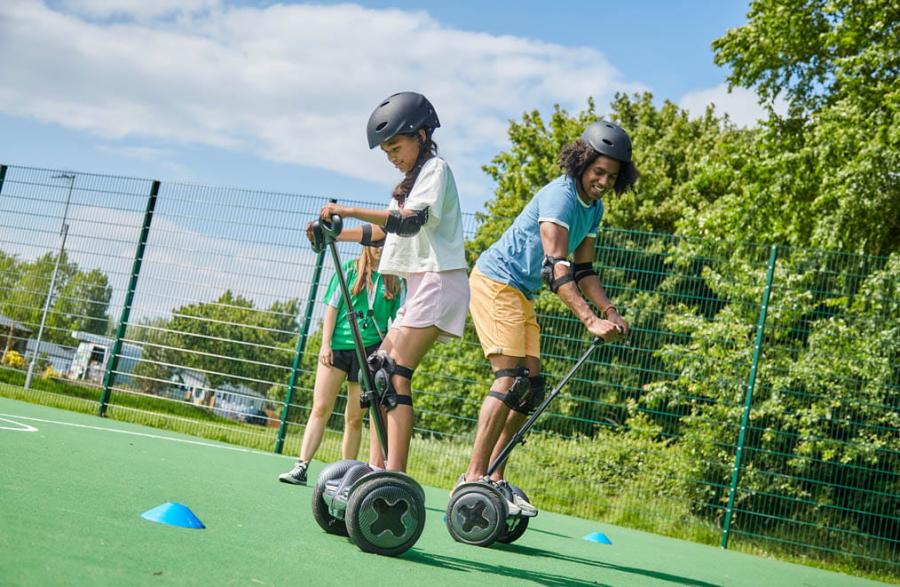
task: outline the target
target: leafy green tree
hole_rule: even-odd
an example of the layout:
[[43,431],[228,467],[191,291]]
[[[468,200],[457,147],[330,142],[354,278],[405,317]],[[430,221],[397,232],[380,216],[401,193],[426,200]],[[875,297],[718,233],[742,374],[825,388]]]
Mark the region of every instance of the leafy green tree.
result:
[[48,291],[56,262],[56,254],[49,252],[32,262],[18,262],[0,259],[0,266],[5,265],[9,267],[3,274],[9,288],[4,288],[0,297],[0,313],[29,326],[35,333],[40,322],[48,295],[52,296],[42,340],[64,345],[72,345],[71,332],[77,330],[99,334],[106,334],[109,319],[107,314],[112,291],[105,273],[98,269],[82,271],[75,262],[69,260],[68,255],[64,250],[57,272],[52,293]]
[[163,331],[146,335],[153,343],[146,346],[141,363],[136,369],[136,377],[147,382],[141,384],[149,390],[158,390],[168,380],[174,369],[194,369],[203,373],[212,389],[225,383],[244,385],[265,394],[273,381],[282,381],[285,371],[290,368],[292,356],[286,349],[296,333],[298,302],[294,299],[283,302],[275,302],[266,309],[257,309],[252,301],[226,290],[216,301],[185,305],[173,311],[173,318],[165,323]]
[[47,322],[48,330],[54,332],[61,343],[72,344],[71,332],[78,331],[102,335],[107,333],[109,325],[108,310],[112,292],[107,275],[97,268],[89,272],[79,271],[73,275],[64,283],[54,301]]
[[[730,85],[754,88],[770,108],[770,119],[761,130],[756,158],[743,174],[741,190],[724,199],[694,223],[694,229],[714,236],[885,255],[900,248],[900,94],[896,88],[900,65],[900,11],[895,3],[852,0],[756,0],[751,4],[748,23],[732,30],[713,43],[716,63],[731,67]],[[789,109],[784,118],[773,113],[776,99],[786,99]]]
[[[724,116],[718,116],[711,107],[700,118],[689,118],[688,113],[667,100],[661,107],[654,106],[652,93],[631,96],[619,94],[612,103],[607,117],[623,125],[633,139],[635,163],[642,175],[635,189],[622,195],[610,194],[603,199],[607,211],[603,224],[619,228],[674,232],[683,218],[693,215],[724,195],[734,192],[741,179],[741,170],[750,160],[757,133],[737,128]],[[495,196],[486,204],[487,212],[479,214],[480,226],[467,248],[471,262],[486,248],[496,241],[512,220],[544,185],[561,174],[558,159],[561,148],[578,138],[588,124],[598,119],[593,101],[589,99],[586,110],[572,115],[557,106],[547,122],[537,111],[524,114],[520,122],[511,122],[509,132],[510,150],[499,154],[484,169],[496,182]]]

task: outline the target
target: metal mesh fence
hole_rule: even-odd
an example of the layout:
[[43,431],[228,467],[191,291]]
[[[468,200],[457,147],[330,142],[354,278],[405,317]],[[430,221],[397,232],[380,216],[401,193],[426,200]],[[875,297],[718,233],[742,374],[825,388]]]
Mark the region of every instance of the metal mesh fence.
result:
[[[539,420],[525,445],[516,448],[507,473],[540,507],[701,541],[896,577],[900,563],[900,478],[897,473],[900,448],[900,260],[692,239],[664,234],[602,229],[596,257],[607,291],[633,328],[627,342],[601,346]],[[0,166],[0,319],[3,395],[85,411],[263,449],[296,454],[309,413],[320,337],[321,295],[333,272],[330,258],[310,251],[304,229],[327,198]],[[421,482],[449,487],[467,463],[478,411],[492,378],[470,324],[463,339],[432,349],[413,379],[417,418],[409,472]],[[542,330],[542,367],[552,386],[587,346],[585,330],[555,296],[545,293],[535,302]],[[317,459],[339,459],[345,396],[340,397]],[[465,232],[471,238],[482,225],[476,216],[465,215]],[[345,261],[358,255],[358,245],[340,245]]]

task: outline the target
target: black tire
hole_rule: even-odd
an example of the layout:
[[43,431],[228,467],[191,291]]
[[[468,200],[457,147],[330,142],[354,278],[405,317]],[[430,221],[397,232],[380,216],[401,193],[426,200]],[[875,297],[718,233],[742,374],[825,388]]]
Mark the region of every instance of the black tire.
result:
[[459,542],[476,546],[487,547],[494,543],[506,527],[506,520],[508,516],[506,501],[493,486],[482,483],[471,483],[459,487],[452,495],[447,510],[447,527],[452,537]]
[[[497,538],[497,542],[506,544],[510,544],[516,541],[524,534],[528,527],[530,518],[528,517],[519,516],[513,517],[507,519],[500,534]],[[511,490],[527,502],[531,503],[526,494],[519,488],[511,484],[508,484]]]
[[327,482],[341,478],[352,468],[364,464],[359,461],[351,460],[341,460],[328,466],[319,474],[312,497],[312,510],[315,520],[326,533],[344,536],[348,536],[348,532],[344,521],[333,516],[329,512],[328,507],[323,498]]
[[387,556],[397,556],[407,551],[417,542],[424,528],[426,512],[422,489],[419,485],[410,479],[391,474],[390,476],[375,476],[360,483],[352,492],[348,501],[345,521],[350,538],[362,551]]

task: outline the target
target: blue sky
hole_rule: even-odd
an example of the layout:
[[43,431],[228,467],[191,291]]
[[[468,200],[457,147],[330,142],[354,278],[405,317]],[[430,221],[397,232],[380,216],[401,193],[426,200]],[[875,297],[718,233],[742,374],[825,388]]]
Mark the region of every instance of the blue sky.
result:
[[619,2],[452,1],[432,2],[389,1],[289,3],[213,0],[10,0],[0,14],[0,163],[377,201],[385,198],[398,176],[380,153],[367,150],[364,124],[377,102],[394,91],[420,90],[433,100],[444,123],[435,136],[457,177],[464,211],[477,211],[490,196],[494,185],[479,168],[505,147],[507,122],[534,108],[548,113],[556,102],[571,111],[581,110],[592,95],[602,113],[616,91],[652,91],[658,101],[668,99],[697,113],[710,101],[740,124],[750,124],[762,113],[747,90],[725,91],[726,71],[714,65],[710,42],[745,21],[748,1],[706,0]]

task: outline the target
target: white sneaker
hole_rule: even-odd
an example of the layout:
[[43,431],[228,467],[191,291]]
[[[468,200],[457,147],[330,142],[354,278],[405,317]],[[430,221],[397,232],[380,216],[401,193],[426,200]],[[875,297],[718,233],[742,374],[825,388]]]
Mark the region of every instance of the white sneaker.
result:
[[538,509],[527,501],[523,499],[520,495],[514,493],[513,496],[514,503],[518,506],[520,511],[520,515],[526,517],[535,517],[538,513]]
[[501,491],[507,502],[509,516],[514,516],[533,517],[537,515],[539,510],[512,490],[508,483],[504,480],[491,482]]

